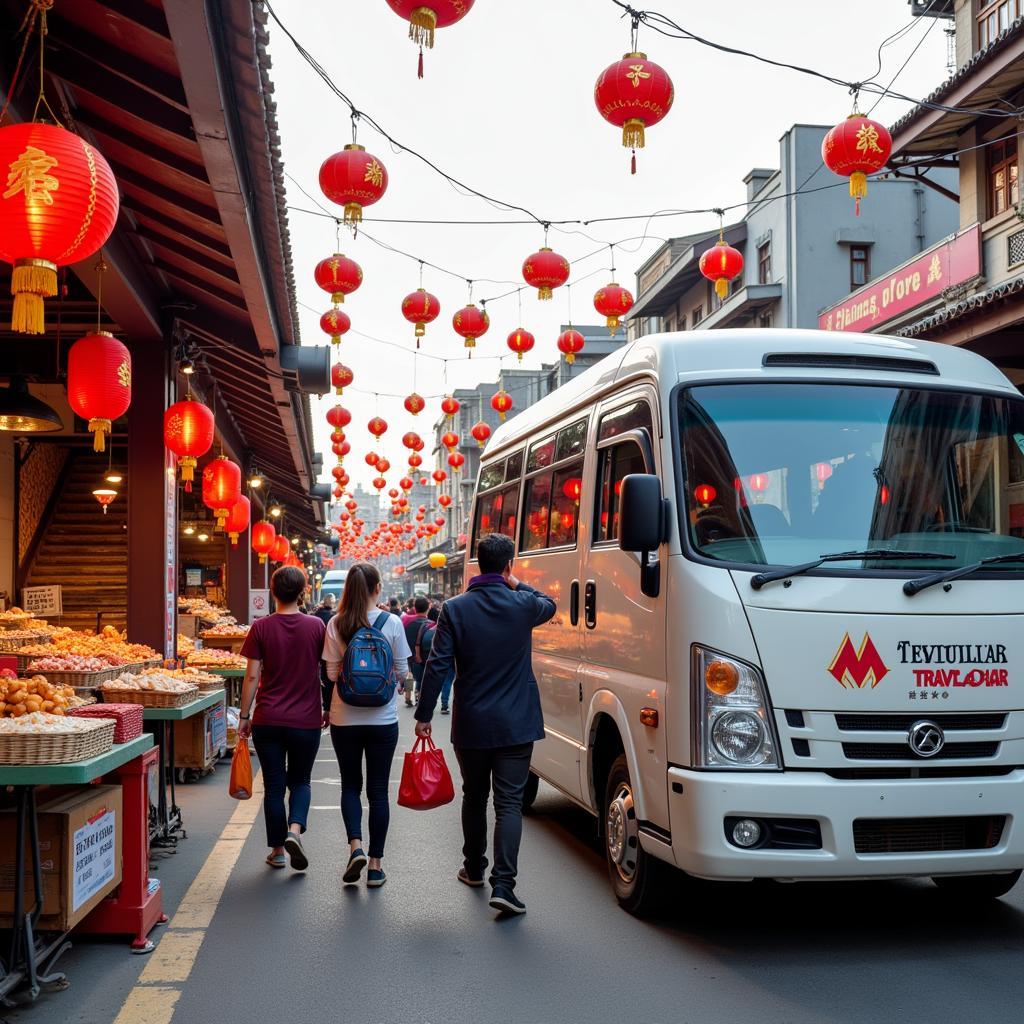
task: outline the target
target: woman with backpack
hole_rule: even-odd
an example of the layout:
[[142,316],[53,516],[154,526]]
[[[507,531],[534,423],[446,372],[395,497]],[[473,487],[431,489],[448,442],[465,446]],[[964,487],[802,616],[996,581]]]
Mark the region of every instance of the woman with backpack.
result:
[[[331,738],[339,764],[342,785],[341,808],[350,847],[350,858],[342,880],[347,884],[357,883],[368,864],[367,886],[375,889],[385,884],[386,876],[381,864],[390,819],[389,786],[391,768],[398,740],[398,683],[408,678],[408,660],[411,654],[400,619],[377,608],[382,586],[380,572],[370,563],[357,563],[349,569],[339,611],[328,625],[323,655],[333,687],[329,714]],[[363,763],[365,759],[365,788],[369,807],[369,856],[363,849],[362,816]]]

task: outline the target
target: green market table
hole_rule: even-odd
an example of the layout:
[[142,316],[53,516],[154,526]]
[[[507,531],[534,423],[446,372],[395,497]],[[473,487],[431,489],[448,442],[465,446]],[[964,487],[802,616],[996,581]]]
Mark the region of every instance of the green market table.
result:
[[242,668],[235,669],[223,668],[205,668],[201,670],[210,674],[220,676],[225,679],[229,706],[239,706],[241,697],[241,681],[244,677],[246,670]]
[[156,743],[160,749],[158,776],[159,789],[156,820],[150,830],[150,844],[159,847],[172,847],[176,845],[179,832],[182,838],[187,838],[183,825],[182,814],[176,803],[175,780],[174,775],[175,743],[173,723],[189,718],[219,703],[223,698],[223,694],[217,690],[201,696],[188,704],[174,708],[145,707],[143,711],[144,723],[152,725]]
[[[153,736],[143,735],[123,744],[115,744],[107,753],[85,760],[63,764],[0,766],[0,787],[11,787],[16,793],[16,844],[13,925],[6,959],[0,958],[0,1000],[23,985],[34,1000],[43,984],[66,981],[63,973],[52,971],[57,960],[70,946],[66,933],[35,935],[35,928],[43,907],[42,861],[38,843],[37,785],[87,785],[113,773],[124,788],[123,815],[122,881],[115,895],[102,902],[82,924],[82,929],[110,933],[136,933],[133,951],[148,952],[153,946],[144,938],[153,925],[163,919],[160,887],[149,890],[147,829],[148,803],[145,781],[146,754],[153,746]],[[31,858],[34,905],[26,909],[24,887],[26,838]],[[108,900],[115,911],[105,922],[101,911],[109,912]]]

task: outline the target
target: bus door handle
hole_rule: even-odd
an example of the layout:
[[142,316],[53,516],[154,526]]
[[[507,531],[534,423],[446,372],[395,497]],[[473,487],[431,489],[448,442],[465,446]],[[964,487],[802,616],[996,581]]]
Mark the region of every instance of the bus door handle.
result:
[[570,606],[569,610],[570,622],[572,626],[578,625],[579,619],[579,608],[580,586],[579,580],[573,580],[570,589]]
[[591,580],[586,582],[584,594],[584,619],[585,625],[588,629],[592,629],[596,628],[596,586],[595,582]]

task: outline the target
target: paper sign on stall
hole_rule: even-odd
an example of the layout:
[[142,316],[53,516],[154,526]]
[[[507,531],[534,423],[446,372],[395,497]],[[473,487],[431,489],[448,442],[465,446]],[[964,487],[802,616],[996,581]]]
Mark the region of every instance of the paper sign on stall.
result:
[[62,589],[60,585],[50,585],[46,586],[28,587],[22,589],[22,607],[25,612],[35,618],[58,617],[62,615]]

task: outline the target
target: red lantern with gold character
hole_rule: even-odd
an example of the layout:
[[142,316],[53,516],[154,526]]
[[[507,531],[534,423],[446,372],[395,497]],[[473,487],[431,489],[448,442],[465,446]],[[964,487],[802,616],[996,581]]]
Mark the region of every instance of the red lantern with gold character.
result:
[[127,411],[131,401],[131,358],[127,348],[106,331],[86,334],[71,347],[68,358],[67,388],[69,403],[76,414],[88,421],[88,430],[94,434],[94,451],[101,452],[106,451],[105,436],[111,432],[113,422]]
[[191,493],[197,460],[208,452],[213,445],[215,431],[214,416],[209,408],[190,398],[172,405],[164,413],[164,442],[166,447],[177,456],[185,491]]
[[343,303],[345,295],[352,293],[361,285],[363,277],[362,270],[356,262],[341,254],[337,253],[317,264],[314,274],[317,285],[331,296],[333,303]]
[[403,446],[412,451],[416,449],[416,447],[420,440],[419,435],[411,431],[403,435],[402,442]]
[[351,320],[345,312],[335,307],[321,315],[320,326],[323,331],[330,336],[332,344],[340,344],[341,337],[351,328]]
[[408,464],[414,470],[420,467],[423,461],[422,457],[414,451],[409,455]]
[[343,364],[337,363],[332,366],[331,375],[332,385],[335,387],[337,395],[342,395],[345,387],[351,385],[354,380],[354,375],[352,370]]
[[453,451],[459,444],[459,435],[451,431],[448,431],[442,435],[441,442],[449,451]]
[[501,421],[504,422],[507,414],[513,407],[513,401],[510,395],[501,388],[492,398],[490,402],[491,406],[499,415]]
[[420,348],[420,339],[424,336],[426,325],[436,319],[441,310],[440,303],[438,299],[422,287],[404,297],[400,311],[406,320],[415,325],[414,335],[416,339],[416,347]]
[[720,237],[719,241],[700,256],[699,267],[701,274],[715,285],[716,294],[720,300],[725,300],[728,296],[731,282],[743,272],[744,262],[742,254],[736,249],[725,242],[724,237]]
[[232,507],[225,526],[225,530],[229,536],[232,546],[237,546],[239,536],[249,529],[250,521],[251,507],[249,499],[241,494],[239,498]]
[[620,328],[620,318],[626,315],[634,304],[634,299],[631,293],[625,288],[616,283],[612,282],[597,291],[594,297],[594,306],[597,312],[606,318],[606,325],[612,335]]
[[424,409],[426,404],[423,398],[414,392],[405,398],[403,405],[410,414],[416,415]]
[[45,331],[44,299],[57,295],[57,268],[84,260],[102,247],[115,227],[119,205],[117,184],[105,157],[83,139],[59,126],[39,123],[19,123],[0,127],[0,260],[13,264],[11,291],[13,296],[12,329],[18,333],[39,334]]
[[456,312],[453,318],[453,327],[456,333],[465,339],[464,347],[472,349],[476,344],[476,340],[488,330],[490,323],[489,317],[486,311],[479,309],[476,305],[471,303]]
[[329,200],[344,207],[343,221],[353,225],[362,221],[363,208],[371,205],[379,200],[387,189],[388,175],[382,162],[360,145],[352,143],[326,159],[320,168],[319,183],[322,191]]
[[477,440],[479,448],[483,448],[491,433],[491,428],[483,421],[478,421],[471,429],[470,433]]
[[441,402],[441,410],[450,422],[460,409],[460,404],[452,395],[446,395]]
[[389,7],[402,18],[409,21],[409,38],[420,47],[418,67],[418,77],[423,79],[423,47],[433,48],[436,29],[450,26],[463,18],[473,6],[474,0],[387,0]]
[[562,285],[568,280],[570,272],[569,262],[562,256],[545,246],[527,258],[522,265],[522,273],[527,284],[538,289],[538,299],[543,300],[551,300],[553,293],[553,289]]
[[464,464],[465,462],[465,457],[461,453],[456,451],[451,453],[448,457],[447,462],[455,472],[459,472]]
[[376,478],[372,482],[374,487],[379,491],[387,486],[387,482],[385,478],[381,476]]
[[380,460],[380,455],[374,451],[369,451],[364,458],[366,464],[372,467],[377,467]]
[[266,521],[262,520],[252,525],[251,542],[251,547],[259,556],[259,563],[264,565],[273,547],[277,536],[274,526]]
[[413,480],[409,477],[404,477],[400,479],[399,484],[400,488],[404,491],[410,491],[414,485]]
[[439,468],[433,471],[432,476],[435,482],[439,485],[447,479],[447,472]]
[[367,430],[378,440],[388,430],[388,424],[384,419],[378,416],[374,416],[368,423]]
[[523,354],[529,351],[534,347],[535,341],[534,335],[530,332],[520,327],[508,335],[507,342],[509,349],[517,354],[518,362],[522,361]]
[[344,407],[339,404],[335,404],[326,414],[326,419],[329,425],[339,429],[348,425],[351,421],[351,413]]
[[614,126],[622,128],[622,145],[632,150],[631,173],[636,173],[636,150],[645,146],[645,130],[662,120],[670,110],[674,99],[673,85],[666,71],[641,52],[632,52],[606,68],[597,81],[594,94],[595,102],[602,117]]
[[557,340],[557,347],[565,356],[567,363],[571,365],[575,360],[575,356],[584,348],[585,342],[584,336],[578,331],[571,327],[560,334]]
[[837,175],[850,177],[850,194],[855,200],[855,212],[859,217],[861,199],[867,195],[867,175],[878,171],[886,165],[892,150],[892,138],[885,126],[855,111],[845,120],[831,129],[822,141],[822,159],[826,166]]
[[446,494],[444,494],[438,497],[438,503],[444,508],[448,508],[452,502],[452,497]]
[[333,429],[330,435],[331,443],[340,443],[346,441],[346,436],[344,431],[340,429]]
[[202,499],[204,504],[214,512],[218,528],[223,528],[232,508],[241,496],[241,468],[225,456],[221,455],[206,465],[203,472],[202,487]]

